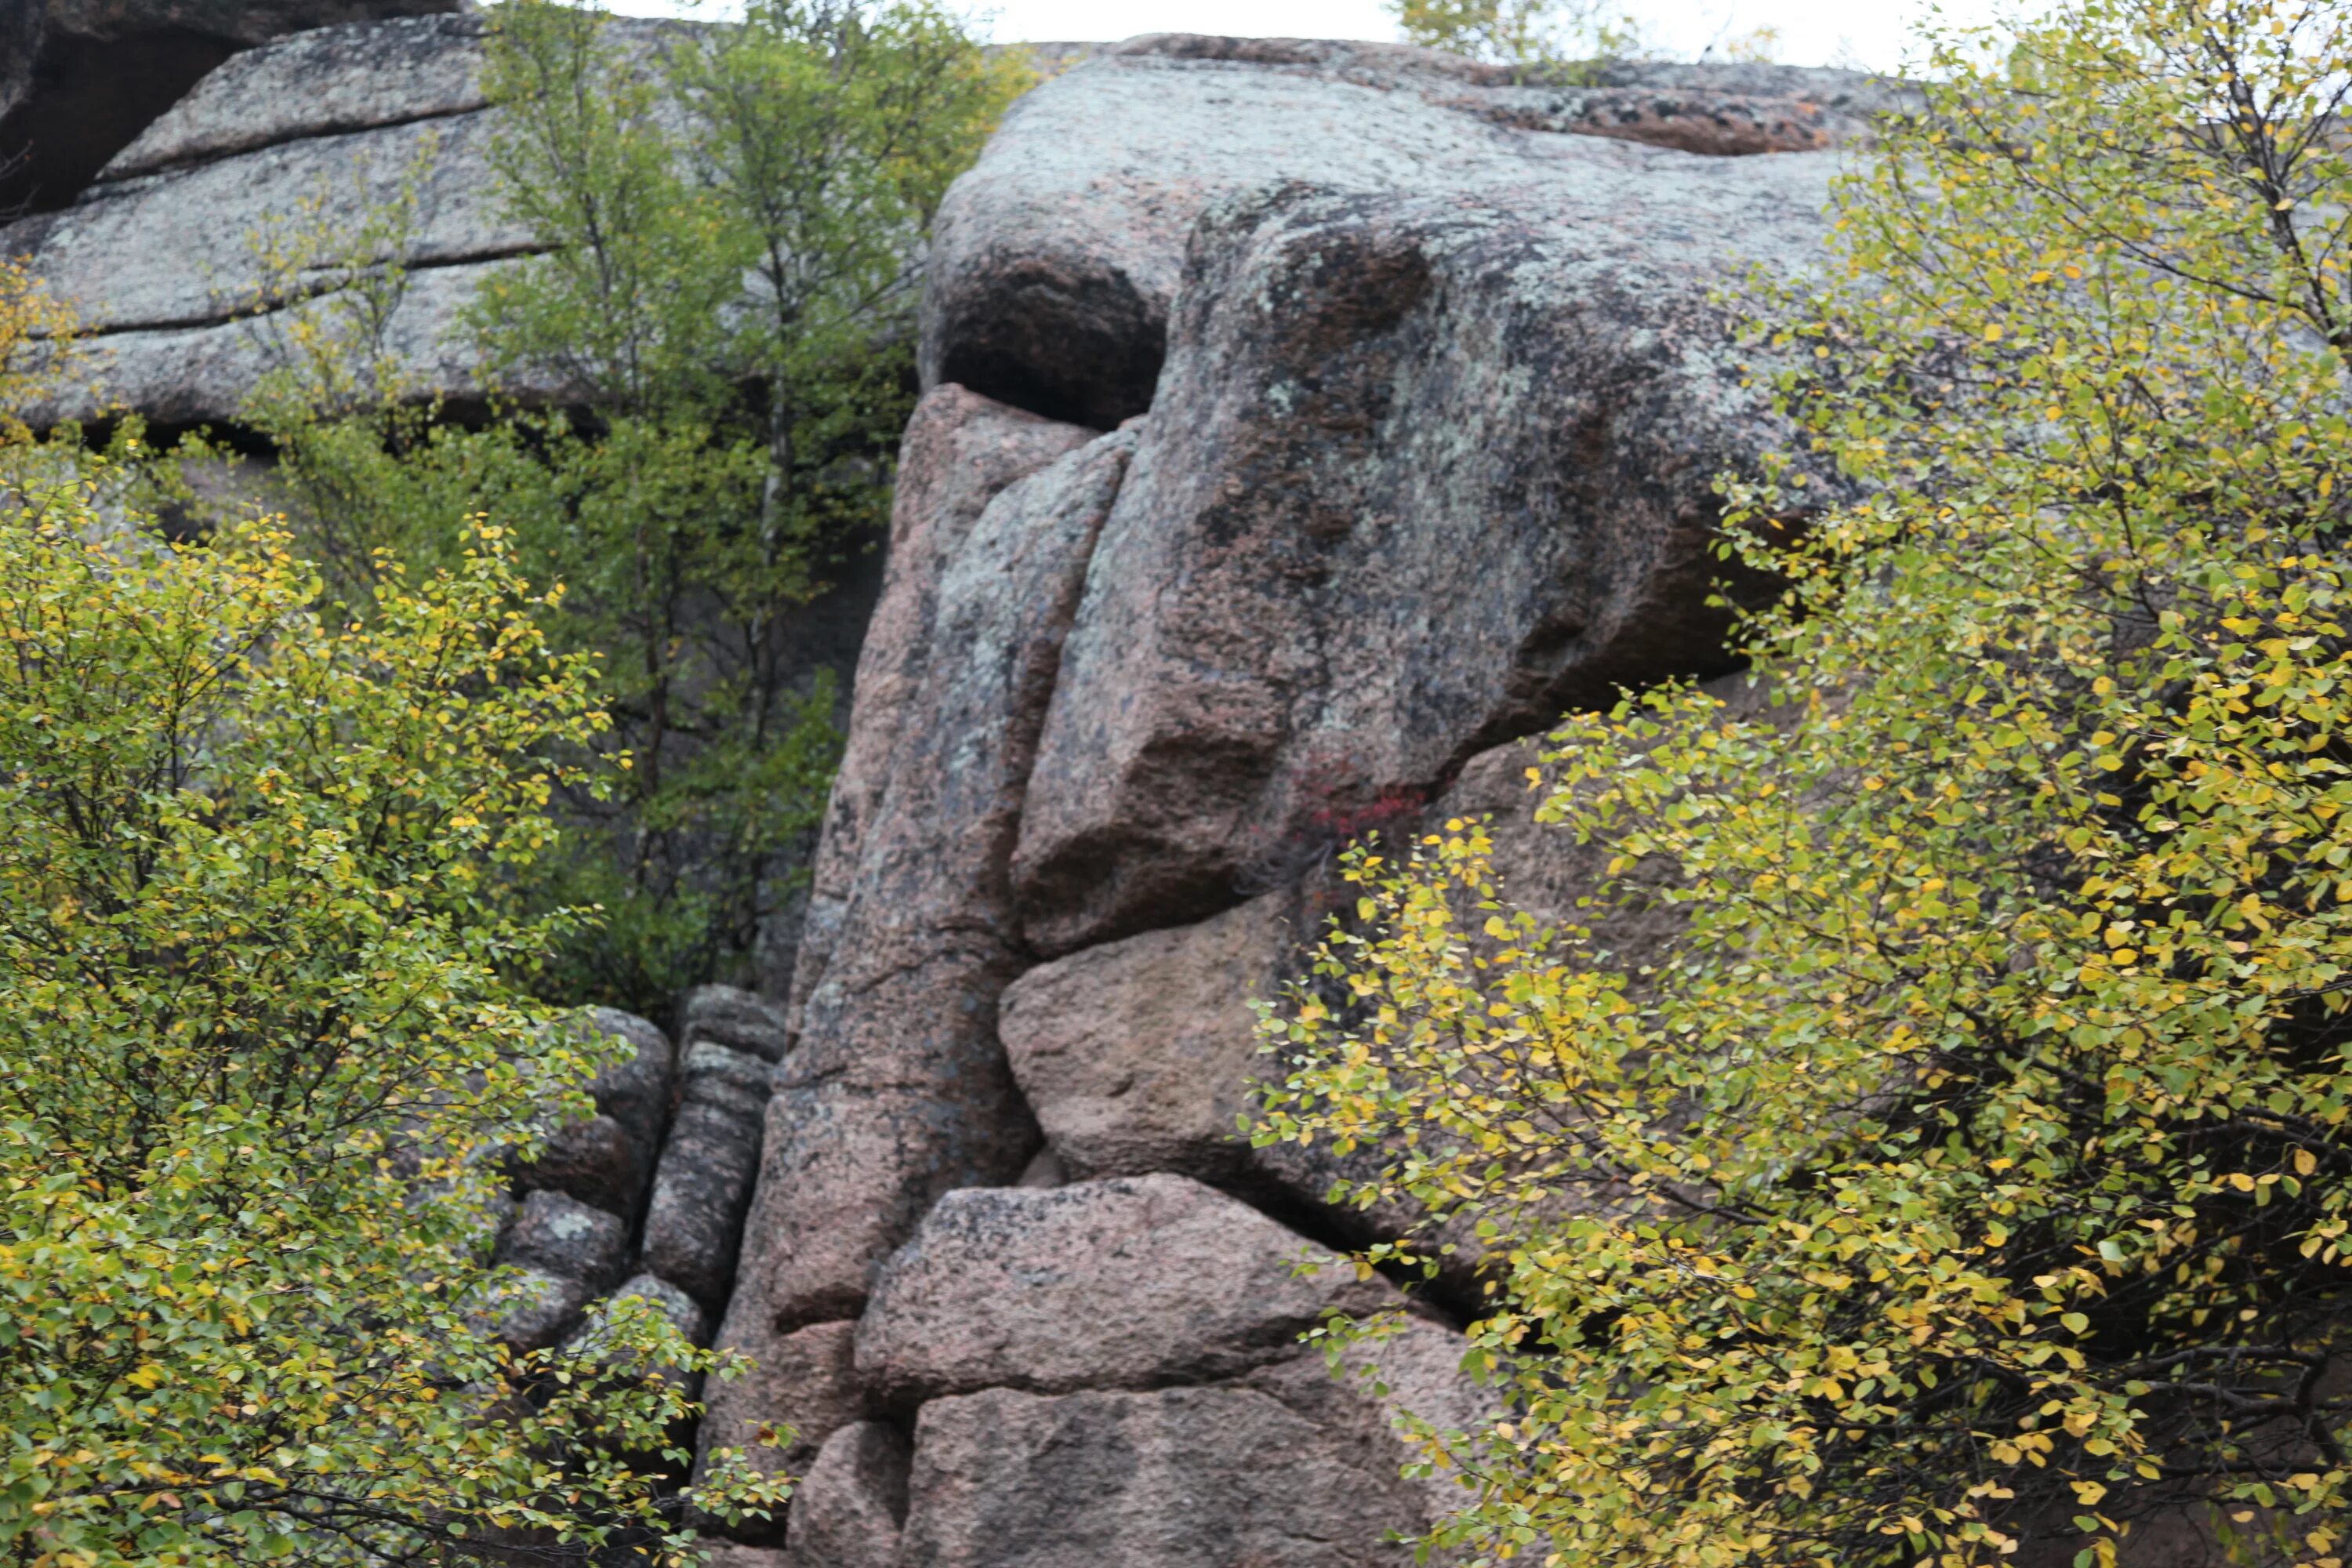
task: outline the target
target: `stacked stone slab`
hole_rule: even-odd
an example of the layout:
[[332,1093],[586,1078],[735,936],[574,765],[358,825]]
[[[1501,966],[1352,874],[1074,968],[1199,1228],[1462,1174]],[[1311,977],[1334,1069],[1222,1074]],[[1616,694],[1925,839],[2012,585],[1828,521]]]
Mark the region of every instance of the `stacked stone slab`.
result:
[[592,1009],[571,1024],[614,1057],[588,1085],[593,1114],[548,1127],[540,1156],[513,1173],[519,1207],[497,1243],[497,1260],[515,1271],[494,1312],[499,1333],[521,1350],[545,1349],[581,1328],[592,1304],[630,1276],[638,1212],[670,1119],[676,1068],[672,1045],[664,1033],[644,1018],[609,1009]]
[[757,1163],[772,1058],[782,1047],[782,1011],[754,995],[726,986],[705,986],[680,1002],[682,1055],[661,1029],[644,1018],[608,1008],[587,1009],[569,1023],[614,1057],[588,1084],[593,1113],[550,1126],[539,1155],[513,1171],[516,1204],[495,1244],[495,1259],[512,1272],[490,1314],[498,1333],[520,1349],[535,1351],[567,1340],[593,1346],[609,1301],[640,1298],[669,1319],[692,1343],[705,1344],[731,1279],[736,1244]]
[[[1599,871],[1532,825],[1526,742],[1563,710],[1665,676],[1729,677],[1712,559],[1716,476],[1781,444],[1708,299],[1747,260],[1801,266],[1819,245],[1829,173],[1886,95],[1837,72],[1647,70],[1575,88],[1538,88],[1420,50],[1160,37],[1103,50],[1024,99],[941,211],[925,306],[925,397],[906,439],[887,583],[860,664],[847,752],[826,826],[739,1275],[720,1338],[766,1363],[735,1391],[714,1390],[706,1447],[789,1421],[806,1483],[761,1562],[959,1568],[1398,1563],[1450,1499],[1444,1484],[1403,1480],[1398,1412],[1470,1427],[1485,1414],[1444,1307],[1475,1300],[1475,1246],[1421,1300],[1336,1267],[1327,1246],[1393,1234],[1414,1215],[1329,1205],[1330,1162],[1236,1140],[1258,1068],[1248,998],[1274,992],[1337,897],[1330,852],[1356,832],[1496,811],[1507,879],[1538,910],[1568,911]],[[1391,1319],[1383,1394],[1330,1374],[1297,1337],[1323,1313]],[[1629,906],[1608,932],[1631,955],[1673,940],[1664,911]]]

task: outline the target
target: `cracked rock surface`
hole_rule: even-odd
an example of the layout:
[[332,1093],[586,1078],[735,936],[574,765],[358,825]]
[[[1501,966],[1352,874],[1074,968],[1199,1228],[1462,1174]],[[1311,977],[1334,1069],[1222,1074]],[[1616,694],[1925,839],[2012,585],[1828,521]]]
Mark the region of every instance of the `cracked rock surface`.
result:
[[[403,186],[414,187],[403,256],[409,282],[386,328],[386,346],[415,396],[478,404],[491,389],[458,329],[460,313],[482,280],[541,248],[500,214],[486,153],[495,114],[478,90],[485,19],[472,13],[348,21],[369,11],[450,11],[440,0],[401,5],[317,5],[310,27],[229,58],[142,128],[72,200],[0,228],[0,252],[29,255],[34,273],[79,314],[103,387],[64,390],[54,404],[26,411],[35,425],[93,417],[116,399],[164,426],[235,421],[300,318],[322,308],[267,298],[256,243],[335,243],[363,227],[372,213],[401,211]],[[625,47],[645,47],[675,23],[614,22]],[[546,396],[561,387],[506,385],[503,390]],[[238,7],[186,5],[225,14]]]
[[[1548,918],[1577,913],[1636,964],[1671,951],[1672,911],[1636,894],[1620,909],[1579,911],[1600,874],[1592,855],[1534,824],[1524,776],[1558,715],[1668,677],[1738,680],[1711,594],[1760,586],[1717,578],[1715,479],[1784,444],[1709,296],[1747,265],[1808,266],[1831,174],[1901,91],[1848,72],[1627,65],[1554,86],[1397,45],[1163,36],[1035,51],[1066,70],[1025,97],[945,201],[927,263],[919,404],[903,440],[888,546],[801,927],[758,992],[701,987],[664,1022],[593,1015],[627,1049],[515,1184],[500,1331],[527,1348],[593,1334],[615,1287],[755,1364],[710,1386],[697,1444],[805,1479],[788,1513],[718,1546],[724,1568],[1398,1568],[1454,1494],[1411,1478],[1400,1413],[1470,1429],[1490,1416],[1454,1322],[1480,1301],[1471,1237],[1433,1289],[1358,1278],[1330,1249],[1397,1237],[1415,1215],[1329,1200],[1384,1152],[1251,1148],[1235,1131],[1263,1076],[1251,999],[1276,999],[1322,923],[1353,906],[1331,866],[1349,840],[1489,815],[1506,894]],[[118,395],[160,424],[233,418],[283,320],[232,321],[253,227],[301,200],[341,224],[421,170],[410,289],[391,335],[421,393],[478,398],[479,369],[445,331],[475,280],[532,253],[488,202],[478,16],[460,14],[302,32],[242,53],[116,147],[80,198],[0,230],[96,326]],[[1327,1313],[1381,1317],[1380,1382],[1332,1373],[1298,1335]],[[21,16],[0,0],[0,109]]]

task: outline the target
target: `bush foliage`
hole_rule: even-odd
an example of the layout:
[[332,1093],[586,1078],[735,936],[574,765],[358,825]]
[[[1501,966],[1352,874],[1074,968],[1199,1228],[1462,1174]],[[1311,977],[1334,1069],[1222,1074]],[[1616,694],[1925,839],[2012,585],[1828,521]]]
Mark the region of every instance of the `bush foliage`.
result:
[[[564,1561],[625,1546],[648,1562],[681,1548],[675,1507],[628,1456],[661,1453],[688,1394],[646,1369],[717,1367],[656,1313],[623,1308],[594,1352],[513,1357],[489,1335],[502,1281],[484,1259],[500,1150],[527,1152],[551,1100],[582,1114],[594,1053],[509,984],[571,917],[515,915],[499,881],[554,845],[550,798],[604,722],[583,657],[552,650],[537,622],[558,600],[522,579],[502,529],[477,521],[446,569],[410,574],[388,565],[366,622],[322,614],[319,579],[264,522],[173,545],[137,510],[136,436],[104,456],[0,427],[0,1546],[13,1561],[61,1567],[436,1561],[495,1547],[512,1557]],[[13,272],[0,279],[0,407],[10,405],[63,322]],[[780,1489],[730,1464],[709,1489],[714,1510],[772,1505]]]
[[[1359,1198],[1403,1194],[1483,1236],[1493,1291],[1473,1338],[1509,1408],[1492,1431],[1433,1441],[1476,1488],[1444,1539],[1548,1562],[1837,1566],[1990,1563],[2026,1544],[2091,1568],[2185,1517],[2251,1558],[2336,1568],[2352,1506],[2352,604],[2341,551],[2352,462],[2352,172],[2342,137],[2352,13],[2258,0],[2074,0],[2011,39],[1943,36],[1925,107],[1839,188],[1831,267],[1761,301],[1783,406],[1853,489],[1825,498],[1788,462],[1733,487],[1735,548],[1788,587],[1748,627],[1763,711],[1682,687],[1567,722],[1547,750],[1542,816],[1614,851],[1614,872],[1576,923],[1548,929],[1509,908],[1475,822],[1354,858],[1361,924],[1324,942],[1312,983],[1267,1025],[1294,1069],[1260,1133],[1388,1152]],[[1612,910],[1647,896],[1684,920],[1674,957],[1640,970],[1612,957]]]

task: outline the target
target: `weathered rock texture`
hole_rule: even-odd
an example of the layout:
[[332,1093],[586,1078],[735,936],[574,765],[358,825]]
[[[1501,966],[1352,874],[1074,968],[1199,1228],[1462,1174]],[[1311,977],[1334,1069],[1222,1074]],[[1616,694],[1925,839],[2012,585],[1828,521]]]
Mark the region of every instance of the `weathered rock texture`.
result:
[[530,1192],[500,1247],[501,1261],[582,1281],[593,1292],[607,1289],[620,1282],[628,1264],[628,1226],[620,1217],[556,1191]]
[[703,1038],[689,1045],[683,1068],[683,1091],[654,1179],[643,1236],[646,1265],[713,1308],[724,1302],[732,1284],[743,1219],[756,1173],[770,1085],[770,1068],[758,1058]]
[[1245,1205],[1180,1175],[1157,1174],[1046,1189],[971,1189],[948,1194],[884,1270],[858,1334],[857,1368],[887,1405],[904,1408],[943,1396],[1001,1386],[1046,1393],[1211,1381],[1296,1352],[1299,1334],[1332,1310],[1365,1316],[1398,1301],[1385,1280],[1359,1281],[1352,1267],[1314,1248]]
[[[494,117],[479,88],[484,18],[448,14],[317,28],[234,56],[123,145],[71,203],[0,228],[0,254],[29,255],[35,273],[79,314],[101,384],[27,413],[37,423],[92,416],[119,403],[163,426],[236,421],[299,315],[333,307],[271,297],[255,243],[335,245],[363,230],[373,215],[405,212],[407,287],[386,328],[385,347],[417,396],[478,402],[489,389],[457,330],[459,313],[484,277],[539,249],[532,237],[501,217],[486,152]],[[383,11],[447,11],[450,5],[315,5],[318,22]],[[649,42],[673,23],[615,21],[624,43]],[[547,384],[506,389],[549,396],[562,390]],[[225,5],[182,7],[226,14],[246,8]],[[293,5],[252,10],[295,14]]]
[[788,1540],[793,1563],[813,1568],[891,1568],[898,1560],[902,1524],[908,1511],[910,1444],[896,1428],[878,1422],[863,1422],[840,1428],[828,1436],[794,1496]]
[[[748,1292],[740,1292],[713,1348],[740,1354],[754,1364],[751,1371],[733,1380],[712,1380],[706,1389],[706,1413],[700,1427],[697,1474],[706,1473],[716,1448],[743,1448],[749,1464],[764,1475],[804,1476],[824,1442],[835,1431],[880,1414],[855,1364],[856,1322],[848,1320],[808,1326],[789,1334],[777,1334],[765,1310],[754,1310]],[[775,1545],[785,1539],[783,1520],[738,1525],[731,1534]],[[764,1435],[790,1428],[790,1442],[767,1445]]]
[[[905,444],[888,582],[860,668],[849,749],[826,826],[729,1332],[770,1351],[856,1322],[855,1365],[787,1375],[729,1412],[735,1433],[803,1398],[825,1410],[827,1476],[863,1454],[891,1477],[889,1430],[914,1434],[903,1520],[879,1483],[803,1495],[790,1538],[843,1560],[989,1565],[1396,1563],[1447,1498],[1400,1477],[1399,1405],[1447,1426],[1482,1419],[1453,1330],[1412,1316],[1380,1354],[1394,1395],[1332,1381],[1296,1336],[1320,1313],[1404,1310],[1389,1282],[1296,1268],[1324,1240],[1395,1236],[1413,1214],[1329,1206],[1330,1183],[1381,1157],[1251,1148],[1234,1135],[1261,1068],[1248,1004],[1297,971],[1302,940],[1341,904],[1330,851],[1360,831],[1492,812],[1506,884],[1540,913],[1572,910],[1600,869],[1532,824],[1525,737],[1629,684],[1727,670],[1712,556],[1716,475],[1778,447],[1785,434],[1748,387],[1708,293],[1742,258],[1803,265],[1835,156],[1889,95],[1836,72],[1643,70],[1550,89],[1406,48],[1160,37],[1097,52],[1027,98],[947,203],[931,260],[922,358],[929,392]],[[1608,915],[1606,938],[1637,959],[1673,940],[1671,921],[1638,905]],[[1476,1248],[1460,1236],[1439,1299],[1468,1303]]]
[[995,998],[1022,964],[1006,873],[1036,737],[1093,542],[1124,472],[1136,438],[1124,431],[1097,438],[1006,486],[985,507],[938,575],[923,676],[898,716],[887,781],[861,835],[861,852],[826,967],[806,995],[797,1047],[781,1067],[770,1114],[759,1198],[747,1234],[747,1267],[781,1325],[852,1314],[862,1305],[874,1270],[940,1194],[958,1186],[1011,1182],[1035,1150],[1038,1135],[1014,1088],[995,1034]]
[[1271,1000],[1294,944],[1293,899],[1285,891],[1269,893],[1197,924],[1156,931],[1087,949],[1030,971],[1007,990],[1000,1005],[1000,1032],[1017,1081],[1064,1171],[1078,1178],[1169,1171],[1226,1185],[1237,1182],[1249,1167],[1249,1150],[1237,1127],[1247,1102],[1246,1086],[1269,1065],[1257,1053],[1252,998]]
[[[1563,87],[1394,46],[1163,37],[1038,49],[1062,73],[1027,96],[945,204],[928,260],[920,405],[905,437],[887,556],[801,932],[774,945],[775,995],[704,989],[681,1000],[678,1051],[644,1020],[599,1017],[631,1050],[528,1171],[501,1247],[521,1272],[492,1310],[518,1344],[590,1343],[617,1283],[756,1363],[709,1388],[700,1455],[794,1429],[754,1463],[806,1477],[788,1518],[731,1531],[736,1568],[1355,1568],[1402,1563],[1448,1495],[1401,1475],[1400,1407],[1451,1427],[1485,1417],[1455,1332],[1386,1281],[1328,1267],[1324,1246],[1396,1235],[1414,1215],[1330,1205],[1331,1156],[1235,1138],[1259,1072],[1249,997],[1274,996],[1341,896],[1330,854],[1353,835],[1490,813],[1506,889],[1539,913],[1568,914],[1597,882],[1592,858],[1531,822],[1527,737],[1628,685],[1727,671],[1711,554],[1716,476],[1783,445],[1708,299],[1742,264],[1805,265],[1836,157],[1896,95],[1843,72],[1630,67]],[[467,400],[483,389],[444,329],[473,280],[532,251],[487,200],[478,19],[449,16],[301,34],[238,56],[123,148],[80,201],[0,233],[95,323],[125,401],[163,424],[231,418],[264,363],[272,319],[231,320],[254,276],[244,236],[302,201],[341,226],[415,174],[411,288],[391,335],[419,391]],[[1296,1336],[1325,1311],[1399,1315],[1379,1358],[1390,1394],[1333,1377]],[[1668,912],[1636,902],[1602,915],[1602,940],[1638,963],[1674,941]],[[1466,1241],[1437,1300],[1475,1305]],[[25,15],[0,3],[0,99],[14,89],[5,45]]]
[[285,34],[345,22],[456,10],[459,0],[282,0],[255,4],[238,0],[0,0],[0,213],[64,205],[116,153],[208,73],[238,51]]
[[1397,1475],[1402,1449],[1390,1434],[1385,1408],[1353,1389],[1333,1389],[1319,1357],[1236,1384],[1139,1393],[1093,1392],[1047,1396],[999,1388],[926,1405],[919,1422],[900,1563],[959,1568],[1089,1568],[1106,1562],[1168,1568],[1365,1568],[1412,1563],[1412,1550],[1388,1538],[1421,1534],[1434,1521],[1441,1500]]
[[[584,1009],[567,1025],[614,1057],[588,1084],[595,1113],[550,1128],[541,1156],[511,1172],[520,1199],[496,1244],[496,1261],[516,1272],[485,1310],[499,1333],[521,1350],[546,1349],[579,1328],[591,1305],[631,1274],[639,1212],[669,1124],[675,1074],[674,1052],[663,1032],[643,1018],[607,1008]],[[654,1296],[666,1311],[677,1302],[697,1314],[692,1338],[700,1338],[700,1310],[674,1284],[647,1274],[622,1288]]]
[[772,1063],[781,1058],[787,1047],[789,1037],[785,1015],[780,1005],[752,993],[730,986],[715,984],[698,987],[686,996],[681,1010],[680,1047],[690,1056],[695,1046],[707,1042]]
[[675,1071],[674,1055],[667,1037],[646,1019],[600,1007],[583,1014],[579,1026],[620,1041],[620,1058],[600,1070],[588,1087],[597,1113],[553,1129],[541,1155],[520,1173],[520,1183],[527,1188],[558,1191],[631,1222],[636,1217],[669,1118]]
[[[1175,1171],[1286,1206],[1315,1205],[1343,1166],[1325,1152],[1286,1144],[1254,1150],[1239,1127],[1253,1110],[1255,1083],[1278,1075],[1279,1061],[1261,1052],[1253,1002],[1279,1000],[1285,984],[1303,972],[1317,931],[1354,895],[1327,867],[1204,921],[1094,945],[1029,970],[1000,999],[1000,1033],[1017,1081],[1061,1169],[1075,1179]],[[1520,741],[1484,751],[1465,763],[1445,792],[1421,812],[1385,819],[1383,827],[1435,831],[1452,818],[1478,818],[1487,823],[1494,868],[1508,901],[1547,921],[1576,919],[1592,927],[1597,943],[1635,970],[1662,959],[1680,928],[1672,908],[1636,896],[1602,909],[1587,902],[1602,889],[1609,851],[1536,822],[1542,797],[1527,777],[1540,760],[1540,741]],[[1402,1212],[1331,1212],[1327,1226],[1351,1240],[1405,1221]],[[1745,676],[1710,682],[1711,691],[1747,713],[1767,711]]]
[[1349,43],[1158,36],[1129,40],[1059,77],[1014,107],[979,167],[960,183],[941,212],[926,306],[925,374],[1059,417],[1106,426],[1150,407],[1191,227],[1205,205],[1227,192],[1294,181],[1358,191],[1465,192],[1522,184],[1553,161],[1572,161],[1600,137],[1703,153],[1745,153],[1830,147],[1856,139],[1889,93],[1853,73],[1769,68],[1622,68],[1605,86],[1582,89],[1512,87],[1506,74],[1419,48]]
[[1054,953],[1220,907],[1371,816],[1426,799],[1469,754],[1633,684],[1726,668],[1723,615],[1709,608],[1717,476],[1778,439],[1705,300],[1727,263],[1718,234],[1789,249],[1813,226],[1826,166],[1814,157],[1724,161],[1579,137],[1517,194],[1371,196],[1290,186],[1215,206],[1199,224],[1156,407],[1097,551],[1040,746],[1013,868],[1029,942]]
[[903,440],[884,584],[859,657],[846,747],[830,795],[786,1021],[795,1030],[802,1005],[822,978],[855,885],[868,827],[880,811],[910,709],[923,687],[942,577],[985,508],[1006,487],[1093,438],[1095,431],[1044,419],[946,384],[932,391],[919,405]]

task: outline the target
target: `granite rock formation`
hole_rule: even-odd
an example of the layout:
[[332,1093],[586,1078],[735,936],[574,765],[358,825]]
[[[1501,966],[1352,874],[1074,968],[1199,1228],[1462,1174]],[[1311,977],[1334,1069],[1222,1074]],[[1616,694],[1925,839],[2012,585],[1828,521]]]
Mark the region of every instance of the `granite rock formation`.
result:
[[[1414,1217],[1329,1205],[1330,1160],[1236,1138],[1260,1067],[1247,1000],[1275,992],[1336,900],[1330,853],[1357,832],[1492,812],[1505,879],[1541,911],[1571,910],[1599,870],[1534,828],[1525,737],[1627,685],[1727,671],[1716,580],[1714,478],[1779,446],[1784,433],[1747,380],[1710,293],[1748,261],[1801,267],[1820,238],[1829,174],[1891,94],[1834,72],[1649,70],[1573,89],[1532,87],[1417,50],[1160,37],[1104,50],[1029,95],[948,200],[929,267],[922,406],[904,447],[889,576],[859,670],[848,761],[835,787],[726,1340],[774,1344],[849,1330],[856,1353],[798,1385],[824,1391],[825,1499],[785,1539],[837,1560],[925,1565],[1384,1563],[1447,1502],[1443,1487],[1401,1479],[1397,1409],[1462,1426],[1484,1414],[1441,1308],[1474,1299],[1469,1243],[1430,1301],[1310,1262]],[[1324,1311],[1404,1314],[1381,1360],[1391,1393],[1333,1379],[1295,1336]],[[1609,940],[1650,952],[1674,933],[1655,910],[1613,913]],[[894,1442],[912,1442],[900,1513]],[[760,1417],[750,1397],[730,1407],[738,1435]]]
[[336,24],[456,10],[459,0],[0,0],[0,214],[62,205],[82,189],[101,165],[213,69],[238,52],[285,34]]
[[885,1268],[858,1331],[857,1370],[886,1407],[912,1408],[932,1399],[998,1387],[1044,1393],[1216,1381],[1296,1352],[1300,1335],[1331,1311],[1365,1316],[1397,1303],[1385,1279],[1360,1280],[1343,1260],[1304,1247],[1297,1237],[1244,1204],[1184,1177],[1164,1173],[1043,1189],[962,1189],[941,1200]]
[[1703,154],[1829,149],[1859,140],[1895,93],[1853,73],[1781,68],[1620,67],[1591,89],[1515,86],[1507,73],[1423,49],[1372,44],[1152,35],[1110,47],[1015,105],[978,168],[961,181],[941,211],[930,266],[923,349],[925,374],[1052,416],[1104,426],[1151,407],[1191,229],[1204,207],[1227,193],[1293,181],[1354,191],[1463,193],[1521,186],[1559,159],[1572,165],[1598,155],[1590,142],[1610,138]]
[[[457,331],[459,313],[485,277],[537,251],[534,238],[500,216],[486,153],[495,115],[480,89],[485,20],[478,15],[426,15],[310,28],[229,58],[110,155],[72,200],[0,228],[0,254],[29,256],[34,272],[77,311],[89,340],[100,384],[64,392],[55,406],[26,411],[36,424],[94,416],[119,404],[165,427],[236,421],[299,314],[329,307],[283,296],[255,256],[256,238],[292,247],[361,232],[373,215],[404,214],[405,288],[385,328],[385,348],[416,397],[478,403],[489,389]],[[626,45],[646,44],[673,23],[615,21]],[[319,21],[367,13],[369,6],[318,5]],[[449,11],[450,5],[421,3],[373,10]],[[506,386],[506,391],[553,396],[560,386]],[[229,13],[248,8],[225,5],[180,7]],[[250,9],[297,14],[292,5]]]
[[994,999],[1024,963],[1007,876],[1025,781],[1090,551],[1134,448],[1131,433],[1102,436],[1008,484],[989,501],[937,581],[922,679],[898,714],[889,780],[862,832],[858,863],[826,965],[803,996],[798,1044],[780,1067],[744,1263],[750,1289],[763,1290],[780,1326],[852,1315],[862,1306],[875,1269],[934,1200],[954,1187],[1010,1183],[1038,1144],[995,1037]]
[[757,1167],[772,1076],[767,1062],[702,1037],[687,1048],[679,1102],[655,1173],[644,1233],[644,1253],[649,1267],[682,1286],[696,1300],[714,1307],[724,1302],[732,1286],[743,1220]]
[[793,1502],[788,1541],[792,1563],[810,1568],[895,1568],[908,1508],[911,1451],[908,1437],[893,1426],[871,1421],[852,1424],[831,1433],[808,1468]]
[[[837,1430],[881,1415],[856,1365],[856,1321],[845,1320],[806,1326],[786,1335],[775,1331],[771,1315],[747,1291],[740,1293],[714,1342],[714,1349],[740,1354],[752,1368],[738,1379],[709,1384],[698,1436],[698,1468],[719,1447],[741,1448],[751,1465],[764,1475],[805,1476],[823,1444]],[[731,1532],[752,1544],[782,1545],[786,1521],[748,1521]],[[789,1430],[791,1438],[781,1445],[765,1442],[768,1435]]]
[[[945,204],[927,263],[922,401],[904,440],[889,547],[788,987],[682,998],[676,1044],[645,1020],[592,1017],[629,1048],[594,1087],[595,1115],[551,1132],[500,1245],[521,1271],[494,1310],[518,1344],[588,1343],[615,1286],[756,1365],[708,1389],[701,1453],[793,1432],[754,1462],[805,1478],[787,1517],[731,1531],[727,1568],[1221,1568],[1395,1564],[1451,1498],[1444,1482],[1405,1479],[1397,1411],[1462,1427],[1486,1414],[1447,1310],[1466,1302],[1475,1247],[1432,1292],[1334,1266],[1333,1248],[1397,1232],[1412,1215],[1331,1205],[1329,1158],[1237,1138],[1260,1072],[1249,998],[1274,995],[1339,898],[1330,858],[1353,835],[1490,814],[1506,887],[1538,913],[1572,910],[1599,868],[1531,821],[1528,742],[1562,711],[1667,676],[1728,677],[1716,582],[1714,478],[1783,443],[1710,298],[1748,263],[1801,268],[1819,242],[1829,174],[1898,94],[1843,72],[1633,66],[1554,86],[1399,46],[1158,37],[1102,47],[1040,47],[1063,71],[1024,99]],[[396,344],[420,389],[464,401],[483,389],[443,331],[472,280],[533,250],[483,202],[478,19],[459,15],[304,33],[237,56],[122,148],[78,203],[0,231],[95,324],[124,401],[162,424],[231,419],[262,361],[254,324],[231,320],[247,235],[266,213],[314,198],[330,219],[423,170]],[[1391,1318],[1383,1383],[1335,1377],[1298,1334],[1326,1312]],[[1639,957],[1674,940],[1665,912],[1636,904],[1609,913],[1606,940]]]

